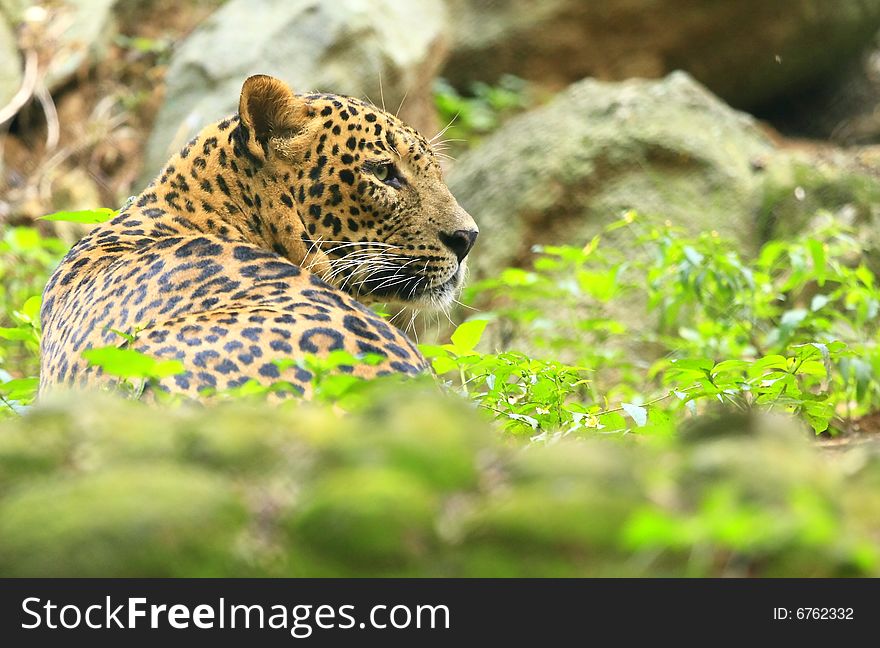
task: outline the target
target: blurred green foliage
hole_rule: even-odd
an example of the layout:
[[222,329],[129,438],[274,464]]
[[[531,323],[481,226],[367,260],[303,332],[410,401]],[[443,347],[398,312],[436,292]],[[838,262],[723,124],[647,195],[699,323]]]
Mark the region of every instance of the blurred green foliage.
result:
[[[530,95],[528,83],[520,78],[510,74],[501,76],[496,85],[479,82],[472,83],[467,92],[460,92],[444,79],[440,78],[434,82],[434,101],[440,121],[445,125],[440,142],[449,142],[452,150],[475,145],[480,137],[497,129],[506,118],[524,110],[534,104],[534,100]],[[445,146],[435,144],[433,148],[443,151]]]
[[417,382],[392,386],[382,381],[371,383],[369,405],[343,416],[324,406],[293,401],[280,409],[244,399],[207,408],[157,409],[109,395],[71,396],[42,403],[25,417],[0,424],[0,572],[5,576],[644,576],[880,576],[880,453],[867,447],[833,457],[814,447],[793,420],[745,415],[696,418],[679,437],[651,442],[602,438],[520,446],[505,442],[464,400],[444,397]]
[[[880,407],[880,353],[877,345],[880,290],[864,259],[859,241],[830,217],[794,239],[767,242],[755,259],[745,259],[713,232],[689,238],[671,226],[647,225],[630,212],[584,246],[540,246],[532,269],[511,268],[467,288],[466,301],[489,303],[493,308],[460,325],[447,344],[421,346],[439,375],[448,377],[447,384],[495,415],[509,432],[531,436],[603,433],[672,434],[686,417],[720,402],[742,411],[757,407],[798,414],[817,432],[846,430],[852,421]],[[59,242],[22,227],[7,232],[6,245],[20,256],[2,265],[11,276],[3,306],[11,325],[0,329],[5,373],[0,376],[0,394],[6,411],[28,404],[35,393],[39,330],[39,296],[29,296],[20,307],[12,303],[36,288],[61,252]],[[362,381],[335,370],[341,365],[374,360],[337,353],[327,358],[306,357],[294,361],[314,375],[313,394],[321,402],[358,406]],[[128,349],[90,349],[86,359],[122,381],[138,396],[149,381],[184,370],[178,363],[160,363]],[[279,384],[266,389],[250,384],[221,396],[229,397],[290,391],[290,385]],[[108,210],[73,213],[76,222],[113,215]],[[487,332],[501,351],[487,354],[481,341]],[[615,240],[613,245],[602,244],[603,236]]]

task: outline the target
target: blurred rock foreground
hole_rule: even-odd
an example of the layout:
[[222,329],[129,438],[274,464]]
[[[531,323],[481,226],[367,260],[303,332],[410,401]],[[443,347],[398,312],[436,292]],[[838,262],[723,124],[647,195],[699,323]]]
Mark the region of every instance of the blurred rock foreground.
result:
[[722,421],[698,421],[665,444],[621,439],[563,440],[547,447],[509,443],[462,401],[441,399],[436,391],[411,384],[377,387],[366,409],[341,418],[328,409],[302,405],[292,410],[240,402],[209,408],[147,409],[143,404],[98,395],[44,402],[20,419],[0,421],[0,574],[7,576],[209,577],[214,576],[560,576],[880,576],[880,453],[868,444],[838,456],[824,454],[793,421],[726,415]]

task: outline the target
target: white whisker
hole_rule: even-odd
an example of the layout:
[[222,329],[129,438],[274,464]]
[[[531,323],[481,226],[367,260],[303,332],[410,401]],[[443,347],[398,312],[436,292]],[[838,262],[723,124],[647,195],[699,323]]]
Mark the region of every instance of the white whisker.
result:
[[458,305],[476,312],[479,312],[479,309],[476,308],[466,304],[453,297],[451,301]]
[[444,128],[431,138],[427,141],[432,144],[439,138],[442,137],[453,124],[460,114],[458,111],[452,118],[449,122]]

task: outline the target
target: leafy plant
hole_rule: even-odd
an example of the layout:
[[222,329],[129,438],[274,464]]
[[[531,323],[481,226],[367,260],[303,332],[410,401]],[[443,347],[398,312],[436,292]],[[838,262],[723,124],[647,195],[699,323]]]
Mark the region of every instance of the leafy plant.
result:
[[105,208],[99,208],[90,210],[68,211],[57,212],[41,217],[41,220],[52,221],[68,222],[84,224],[95,224],[102,223],[110,219],[116,215],[116,210]]
[[[857,462],[831,462],[803,437],[803,427],[836,434],[880,407],[880,290],[853,235],[830,220],[796,238],[769,242],[751,259],[713,233],[690,237],[670,226],[647,224],[630,212],[583,246],[538,246],[531,268],[511,268],[469,287],[464,300],[488,307],[458,327],[446,344],[421,345],[452,399],[442,397],[432,380],[359,379],[356,367],[379,358],[338,352],[277,363],[309,373],[311,402],[288,398],[282,407],[265,407],[264,400],[295,388],[283,382],[216,391],[210,408],[177,408],[180,399],[151,390],[162,403],[141,417],[142,405],[100,395],[29,409],[38,384],[39,289],[64,247],[31,231],[5,232],[0,267],[5,274],[0,342],[0,412],[14,416],[0,436],[0,503],[8,514],[2,570],[31,575],[64,566],[70,575],[138,574],[363,575],[877,575],[880,561],[875,524],[877,457],[857,449]],[[184,370],[182,363],[153,358],[129,348],[138,330],[121,334],[120,346],[87,350],[83,356],[136,398],[150,383]],[[110,534],[117,539],[99,562],[77,563],[67,539]],[[187,537],[200,553],[157,551],[141,540],[144,532]],[[338,540],[340,519],[362,540],[356,553]],[[69,554],[71,559],[44,565],[39,556]],[[180,513],[181,491],[199,505]],[[42,532],[47,520],[56,521],[57,536]],[[107,517],[113,527],[91,525]],[[73,218],[110,217],[107,212]]]
[[[0,415],[16,411],[32,402],[38,386],[40,330],[40,309],[42,289],[51,272],[66,252],[68,245],[58,238],[42,235],[37,228],[21,226],[6,229],[0,242]],[[95,223],[109,218],[116,213],[107,208],[77,212],[61,212],[44,217],[44,220]]]
[[441,122],[448,125],[444,133],[446,141],[466,143],[473,145],[481,136],[496,130],[506,118],[529,107],[532,102],[527,84],[524,80],[512,75],[502,75],[495,86],[478,81],[470,85],[468,93],[462,94],[445,79],[436,79],[434,87],[434,102]]
[[[515,429],[545,433],[632,431],[669,433],[684,417],[720,404],[744,410],[756,407],[799,414],[816,432],[844,430],[853,418],[875,410],[880,402],[880,362],[876,318],[880,293],[852,234],[830,221],[796,240],[768,242],[754,261],[745,260],[713,232],[689,238],[673,227],[644,225],[634,212],[606,228],[605,236],[624,231],[637,256],[615,247],[602,249],[600,235],[583,247],[551,246],[536,248],[538,255],[531,270],[509,269],[468,289],[468,299],[488,301],[496,343],[524,345],[522,353],[479,354],[471,337],[487,328],[484,321],[465,330],[470,344],[425,347],[439,374],[453,373],[460,388]],[[619,314],[643,308],[643,314],[623,320]],[[632,327],[640,319],[648,324]]]
[[[878,350],[880,291],[853,235],[829,219],[797,239],[768,242],[754,259],[745,259],[713,232],[690,238],[669,225],[649,225],[630,212],[583,246],[539,246],[531,269],[510,268],[467,289],[465,300],[490,304],[492,308],[459,326],[447,344],[421,346],[446,384],[492,415],[509,433],[544,440],[575,434],[670,436],[689,418],[719,405],[744,411],[756,408],[794,413],[817,432],[846,430],[852,421],[880,407],[880,354]],[[14,307],[6,300],[3,311],[10,326],[0,327],[0,349],[8,367],[0,376],[0,394],[10,409],[28,403],[34,395],[39,344],[39,297],[27,297]],[[310,392],[315,401],[355,410],[368,403],[370,387],[353,372],[355,365],[379,360],[338,351],[326,357],[310,356],[279,364],[285,368],[293,364],[311,376]],[[181,363],[156,360],[129,348],[87,350],[85,358],[138,395],[145,384],[183,370]],[[3,250],[40,263],[43,278],[63,250],[58,242],[21,227],[6,233]],[[297,389],[283,382],[264,388],[254,382],[212,394],[223,399],[261,396]],[[111,209],[85,213],[55,214],[51,218],[93,222],[113,216]],[[31,269],[30,281],[12,292],[18,298],[39,283]],[[5,262],[0,270],[15,273],[14,263]]]
[[42,236],[38,230],[27,227],[12,227],[5,230],[0,241],[0,415],[5,411],[11,411],[30,402],[36,389],[39,366],[39,321],[40,295],[43,285],[51,271],[66,251],[66,243],[56,238]]

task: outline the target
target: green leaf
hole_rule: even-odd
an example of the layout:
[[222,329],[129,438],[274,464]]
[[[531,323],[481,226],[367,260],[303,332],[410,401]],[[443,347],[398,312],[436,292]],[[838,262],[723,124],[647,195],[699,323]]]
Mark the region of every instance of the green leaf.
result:
[[768,369],[788,369],[788,360],[783,356],[777,354],[773,354],[761,358],[755,361],[749,369],[748,374],[752,377],[756,377],[761,375]]
[[471,320],[460,324],[452,334],[450,339],[455,348],[457,353],[464,354],[472,352],[479,342],[488,323],[488,320]]
[[432,366],[437,375],[441,375],[458,369],[458,366],[456,362],[447,356],[437,356],[432,359]]
[[337,349],[332,351],[324,357],[319,359],[319,362],[327,369],[335,369],[343,365],[352,366],[359,364],[359,359],[347,351],[342,349]]
[[439,345],[419,344],[418,347],[421,353],[427,358],[432,358],[440,356],[446,356],[448,351]]
[[659,409],[653,407],[649,410],[648,421],[641,431],[643,433],[666,437],[674,435],[676,428],[674,419],[667,413]]
[[169,360],[161,361],[132,349],[123,349],[111,346],[85,350],[82,355],[90,364],[101,367],[107,374],[122,378],[154,378],[159,379],[185,372],[184,364],[178,360]]
[[41,304],[41,296],[35,295],[27,299],[18,312],[24,318],[29,322],[36,323],[39,321],[39,317]]
[[0,392],[7,398],[11,400],[30,400],[34,398],[39,385],[39,379],[35,377],[28,377],[30,378],[13,379],[0,384]]
[[713,361],[707,358],[684,358],[682,359],[675,359],[671,361],[670,369],[675,369],[683,371],[687,371],[689,370],[703,372],[711,371],[714,366]]
[[116,210],[105,208],[98,208],[92,210],[70,211],[61,211],[41,217],[40,220],[69,222],[87,224],[95,224],[105,222],[113,218],[117,214]]
[[825,365],[822,361],[810,360],[802,363],[798,368],[797,372],[798,374],[819,376],[820,377],[825,378],[827,374]]
[[356,386],[362,383],[364,379],[348,374],[334,374],[323,379],[319,385],[319,389],[322,397],[332,401],[337,400],[350,391]]
[[873,287],[874,283],[874,276],[873,272],[864,265],[860,265],[856,268],[855,273],[856,277],[861,281],[863,285],[869,288]]
[[25,341],[34,339],[34,332],[26,328],[0,328],[0,338],[17,341]]
[[735,359],[729,359],[721,362],[715,365],[711,372],[713,376],[728,372],[740,372],[746,369],[749,365],[749,363],[743,360]]
[[826,274],[826,261],[825,244],[817,240],[809,239],[807,244],[813,263],[816,280],[820,287],[824,285]]
[[364,365],[371,366],[376,366],[380,364],[386,360],[386,356],[376,353],[364,353],[357,356],[359,362]]
[[126,332],[115,329],[110,329],[110,332],[114,333],[123,339],[127,342],[132,343],[137,340],[137,336],[131,333]]

